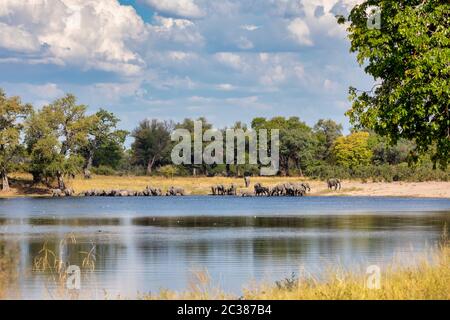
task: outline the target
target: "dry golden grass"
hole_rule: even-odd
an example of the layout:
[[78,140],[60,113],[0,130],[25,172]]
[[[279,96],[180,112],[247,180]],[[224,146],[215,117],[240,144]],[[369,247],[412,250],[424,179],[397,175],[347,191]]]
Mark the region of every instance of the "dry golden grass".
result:
[[[267,283],[252,285],[252,289],[245,289],[241,299],[250,300],[374,300],[450,300],[450,248],[446,246],[429,256],[421,258],[415,266],[403,267],[394,264],[381,271],[381,287],[377,289],[369,289],[366,285],[366,275],[362,272],[357,274],[340,270],[330,271],[325,279],[319,281],[311,277],[307,277],[283,281],[277,285]],[[141,297],[145,299],[233,299],[238,298],[210,285],[207,274],[194,276],[200,279],[197,286],[184,292],[175,292],[168,290],[163,290],[156,294],[151,294]]]
[[[251,188],[245,189],[243,178],[213,177],[179,177],[167,178],[159,176],[94,176],[90,179],[84,179],[81,175],[73,179],[66,179],[66,184],[74,189],[76,193],[88,190],[113,190],[111,189],[142,191],[147,186],[160,187],[164,192],[171,186],[183,187],[188,195],[203,195],[210,194],[210,187],[216,184],[230,185],[235,184],[238,188],[238,192],[251,191],[255,183],[259,182],[266,186],[273,186],[279,183],[288,182],[308,182],[311,187],[311,195],[370,196],[428,197],[450,198],[450,182],[397,182],[387,183],[383,182],[369,183],[353,180],[342,180],[342,190],[328,190],[326,182],[299,177],[251,177]],[[43,185],[31,185],[32,177],[28,174],[15,174],[9,176],[16,182],[8,193],[0,192],[0,197],[41,196],[48,196],[51,192]]]
[[[257,177],[251,178],[252,187],[246,190],[243,178],[213,177],[178,177],[168,178],[156,176],[152,177],[142,176],[123,177],[113,176],[95,176],[89,180],[78,178],[69,181],[69,183],[76,193],[79,192],[92,189],[103,190],[120,189],[140,191],[149,185],[160,188],[164,191],[173,186],[183,187],[188,194],[198,195],[211,193],[211,186],[218,184],[230,185],[233,183],[238,187],[238,191],[248,190],[252,190],[253,184],[259,182],[265,185],[274,185],[278,183],[290,181],[306,181],[305,179],[294,177]],[[320,183],[324,187],[323,182],[312,182],[317,187]]]

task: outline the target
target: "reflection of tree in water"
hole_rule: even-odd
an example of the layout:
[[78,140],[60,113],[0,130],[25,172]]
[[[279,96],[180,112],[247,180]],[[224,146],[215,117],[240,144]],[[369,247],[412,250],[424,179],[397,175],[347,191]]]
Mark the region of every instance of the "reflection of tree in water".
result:
[[[18,244],[10,242],[0,241],[0,299],[6,298],[7,292],[16,291],[18,290],[14,290],[17,286],[17,278],[18,256]],[[14,296],[9,298],[15,298]]]

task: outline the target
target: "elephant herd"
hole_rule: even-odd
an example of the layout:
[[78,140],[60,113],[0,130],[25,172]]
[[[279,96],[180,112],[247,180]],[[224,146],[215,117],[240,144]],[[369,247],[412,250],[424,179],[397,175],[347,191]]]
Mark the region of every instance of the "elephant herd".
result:
[[307,192],[312,191],[308,183],[298,183],[288,182],[286,183],[281,183],[276,185],[272,187],[265,187],[261,185],[263,184],[257,183],[254,186],[254,191],[255,196],[304,196]]
[[[278,184],[272,187],[267,187],[258,182],[254,186],[254,191],[242,191],[239,195],[244,197],[255,196],[305,196],[311,189],[308,183],[302,182],[295,183],[293,182],[287,182]],[[165,193],[159,188],[148,186],[142,191],[118,190],[90,190],[81,192],[76,196],[95,197],[123,197],[138,196],[142,197],[147,196],[183,196],[186,194],[183,188],[170,186]],[[228,186],[221,184],[211,186],[211,195],[219,196],[230,195],[235,196],[238,194],[236,185],[232,184]],[[74,190],[70,188],[62,189],[52,189],[52,197],[68,197],[75,196]],[[334,178],[328,180],[327,183],[328,189],[334,190],[341,189],[341,180]],[[249,185],[249,181],[245,181],[247,187]]]
[[[254,191],[242,191],[239,195],[243,197],[260,196],[303,196],[311,190],[309,184],[305,183],[293,183],[289,182],[279,184],[273,187],[266,187],[259,183],[254,184]],[[235,185],[227,186],[219,184],[211,187],[211,195],[217,196],[218,195],[237,195],[237,189]]]
[[237,193],[237,189],[235,185],[234,184],[230,184],[232,185],[228,187],[224,185],[220,184],[216,185],[211,187],[211,194],[214,195],[236,195]]
[[[185,192],[183,188],[177,187],[171,187],[167,189],[166,193],[163,193],[161,189],[148,186],[142,191],[118,190],[89,190],[81,192],[76,196],[93,197],[127,197],[138,196],[142,197],[155,196],[184,196]],[[52,189],[52,197],[67,197],[74,196],[75,194],[72,189],[67,189],[63,190],[57,189]]]

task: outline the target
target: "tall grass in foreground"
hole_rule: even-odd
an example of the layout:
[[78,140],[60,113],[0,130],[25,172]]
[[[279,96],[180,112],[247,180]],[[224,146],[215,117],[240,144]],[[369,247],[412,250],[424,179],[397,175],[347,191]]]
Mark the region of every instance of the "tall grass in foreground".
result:
[[403,267],[393,264],[381,271],[381,287],[377,289],[369,289],[366,284],[367,276],[363,272],[355,274],[349,271],[335,270],[328,273],[320,282],[313,277],[291,277],[275,283],[268,283],[256,284],[249,288],[245,289],[241,298],[226,293],[217,288],[213,289],[206,275],[197,275],[196,277],[202,280],[193,288],[184,292],[176,292],[164,290],[156,294],[151,294],[141,297],[145,299],[226,299],[263,300],[267,299],[280,300],[397,300],[425,300],[429,299],[450,300],[450,248],[446,239],[447,243],[434,252],[420,258],[414,266]]

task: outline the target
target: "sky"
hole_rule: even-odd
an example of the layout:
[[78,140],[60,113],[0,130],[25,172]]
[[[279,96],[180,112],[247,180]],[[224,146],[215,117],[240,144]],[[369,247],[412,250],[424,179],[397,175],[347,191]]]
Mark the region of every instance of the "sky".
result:
[[322,118],[330,118],[342,123],[347,131],[350,126],[344,113],[350,106],[348,99],[348,86],[364,90],[371,88],[372,80],[357,63],[355,55],[350,53],[345,27],[336,23],[335,14],[347,14],[359,0],[22,0],[0,0],[0,86],[9,95],[16,95],[39,108],[68,93],[76,94],[79,102],[89,106],[89,114],[103,107],[113,112],[121,119],[120,128],[131,130],[144,118],[180,121],[186,117],[195,118],[204,116],[218,128],[231,125],[236,121],[250,122],[255,117],[296,116],[311,126]]

